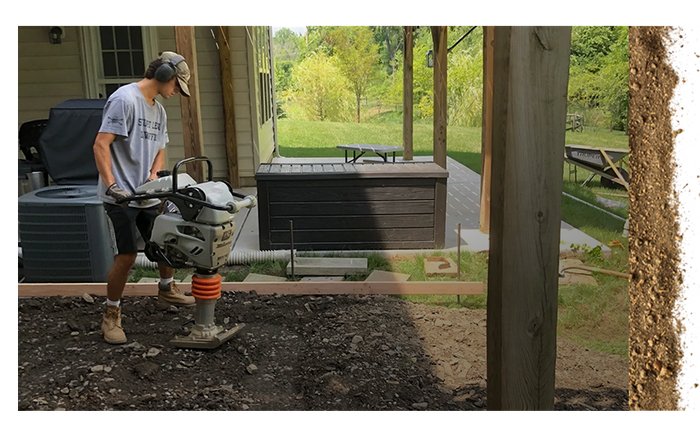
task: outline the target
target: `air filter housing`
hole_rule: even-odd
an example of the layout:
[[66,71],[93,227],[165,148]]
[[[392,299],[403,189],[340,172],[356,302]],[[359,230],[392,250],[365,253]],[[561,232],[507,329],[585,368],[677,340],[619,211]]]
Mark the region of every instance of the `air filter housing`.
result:
[[69,186],[46,187],[26,194],[18,198],[19,233],[21,242],[25,279],[26,282],[106,282],[109,270],[114,260],[115,248],[113,233],[110,222],[104,210],[102,202],[98,199],[96,186]]

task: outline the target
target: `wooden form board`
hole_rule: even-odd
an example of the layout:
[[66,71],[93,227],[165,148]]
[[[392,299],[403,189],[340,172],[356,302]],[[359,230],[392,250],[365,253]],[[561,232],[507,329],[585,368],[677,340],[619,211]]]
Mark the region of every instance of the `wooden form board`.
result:
[[[222,291],[240,291],[247,292],[254,291],[260,295],[271,295],[275,294],[288,295],[476,295],[483,294],[484,284],[480,282],[405,282],[401,281],[341,282],[223,282],[221,287]],[[18,287],[18,297],[80,296],[87,294],[99,296],[106,296],[106,283],[20,283]],[[153,284],[143,283],[128,283],[125,287],[123,296],[157,296],[157,289]],[[185,292],[191,292],[191,284],[183,283],[178,283],[178,287]]]

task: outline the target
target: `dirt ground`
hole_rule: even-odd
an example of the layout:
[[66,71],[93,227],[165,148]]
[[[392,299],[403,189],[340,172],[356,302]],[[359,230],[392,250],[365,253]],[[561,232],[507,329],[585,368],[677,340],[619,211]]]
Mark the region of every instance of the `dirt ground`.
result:
[[[61,297],[20,299],[18,313],[18,410],[486,410],[486,310],[449,309],[412,303],[386,296],[258,296],[254,293],[224,292],[216,307],[216,322],[227,328],[243,322],[246,326],[221,348],[209,351],[177,349],[168,343],[194,315],[192,309],[156,310],[154,297],[127,298],[123,299],[123,324],[129,341],[120,347],[104,344],[100,327],[104,297]],[[555,410],[628,410],[628,364],[623,358],[597,353],[559,338],[557,358]]]
[[630,296],[630,392],[632,410],[678,410],[678,395],[676,387],[682,351],[679,345],[678,325],[674,313],[680,283],[682,279],[678,247],[680,242],[677,204],[672,200],[677,197],[673,189],[675,165],[673,149],[674,138],[669,105],[679,78],[669,64],[665,46],[668,41],[668,27],[630,27],[630,165],[632,169],[630,183]]

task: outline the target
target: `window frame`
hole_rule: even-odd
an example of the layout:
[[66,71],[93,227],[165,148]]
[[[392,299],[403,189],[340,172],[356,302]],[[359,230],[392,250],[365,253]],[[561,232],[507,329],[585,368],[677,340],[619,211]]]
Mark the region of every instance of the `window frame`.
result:
[[[80,38],[83,50],[81,52],[84,76],[83,81],[86,98],[95,99],[106,99],[106,84],[123,83],[130,83],[135,81],[136,77],[128,78],[105,78],[103,68],[101,42],[100,31],[98,26],[80,27]],[[157,33],[157,28],[142,26],[141,30],[144,60],[144,65],[147,67],[150,62],[158,56]]]

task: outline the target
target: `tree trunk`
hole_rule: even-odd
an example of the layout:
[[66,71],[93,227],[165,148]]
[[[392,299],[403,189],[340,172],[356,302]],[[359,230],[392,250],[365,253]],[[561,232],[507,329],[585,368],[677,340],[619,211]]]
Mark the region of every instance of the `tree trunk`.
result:
[[387,28],[386,26],[382,26],[383,32],[385,37],[385,41],[387,49],[388,54],[389,54],[392,78],[395,72],[395,50],[392,50],[388,33]]
[[360,104],[361,96],[358,92],[356,95],[357,105],[357,114],[356,119],[357,117],[357,123],[360,123]]

